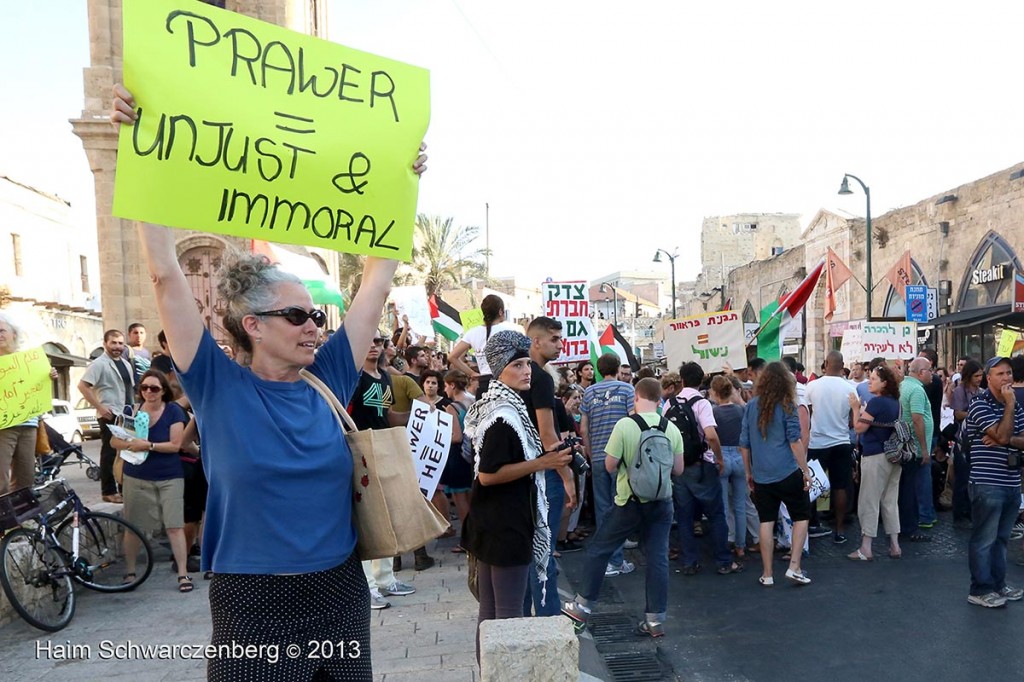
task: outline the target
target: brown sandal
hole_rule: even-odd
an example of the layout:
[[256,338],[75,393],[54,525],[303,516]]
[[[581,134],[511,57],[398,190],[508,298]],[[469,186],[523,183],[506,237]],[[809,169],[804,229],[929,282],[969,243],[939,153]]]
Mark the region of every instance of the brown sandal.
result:
[[191,577],[187,575],[182,576],[178,576],[178,592],[185,593],[193,591],[194,585]]

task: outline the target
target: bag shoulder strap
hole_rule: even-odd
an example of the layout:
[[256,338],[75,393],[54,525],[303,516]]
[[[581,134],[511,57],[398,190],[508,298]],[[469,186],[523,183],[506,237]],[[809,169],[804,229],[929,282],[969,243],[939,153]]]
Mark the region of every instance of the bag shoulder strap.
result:
[[633,413],[635,414],[629,415],[630,419],[637,425],[641,432],[641,434],[645,431],[651,428],[643,418],[639,414]]
[[349,414],[330,388],[320,379],[306,369],[301,369],[300,374],[301,378],[321,395],[331,408],[335,415],[343,434],[358,431],[357,427]]

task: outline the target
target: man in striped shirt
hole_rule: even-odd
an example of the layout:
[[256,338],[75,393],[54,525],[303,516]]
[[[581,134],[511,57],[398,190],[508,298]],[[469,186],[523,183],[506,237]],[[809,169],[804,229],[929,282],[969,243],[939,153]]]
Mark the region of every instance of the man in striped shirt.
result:
[[1012,369],[1008,357],[993,357],[985,365],[989,388],[982,392],[971,402],[965,424],[970,446],[970,471],[969,482],[973,527],[968,549],[971,578],[969,603],[994,609],[1024,597],[1024,590],[1005,583],[1007,546],[1020,503],[1021,479],[1018,449],[1024,442],[1024,408],[1016,402],[1012,384]]

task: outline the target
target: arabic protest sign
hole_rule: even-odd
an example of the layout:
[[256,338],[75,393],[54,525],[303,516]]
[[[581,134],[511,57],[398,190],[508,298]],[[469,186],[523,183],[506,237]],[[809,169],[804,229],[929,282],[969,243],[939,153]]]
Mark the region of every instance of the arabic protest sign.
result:
[[723,371],[723,364],[727,362],[735,369],[746,368],[745,332],[743,323],[738,313],[731,311],[698,314],[669,322],[665,329],[665,347],[669,367],[678,367],[685,362],[696,362],[708,373]]
[[39,348],[0,356],[0,429],[18,425],[51,409],[52,395],[52,383],[50,379],[50,365],[44,350]]
[[590,318],[590,312],[587,283],[583,281],[570,281],[566,282],[543,282],[542,289],[545,315],[562,323],[562,355],[554,362],[559,363],[578,362],[591,359],[590,347],[593,324]]
[[862,326],[862,342],[863,346],[861,360],[869,360],[876,357],[882,357],[886,359],[914,359],[917,355],[917,326],[915,322],[864,322]]
[[999,338],[996,355],[1003,357],[1010,357],[1014,350],[1017,342],[1020,337],[1020,333],[1015,330],[1007,329],[1003,329]]
[[483,312],[480,307],[460,312],[460,316],[463,332],[478,326],[484,325]]
[[419,400],[414,400],[407,428],[412,454],[421,492],[429,499],[434,495],[449,454],[452,436],[453,416],[443,410],[432,409],[430,405]]
[[135,99],[138,122],[121,128],[113,212],[119,217],[223,234],[410,260],[418,184],[412,168],[429,121],[429,74],[426,70],[331,43],[192,0],[123,0],[124,83]]

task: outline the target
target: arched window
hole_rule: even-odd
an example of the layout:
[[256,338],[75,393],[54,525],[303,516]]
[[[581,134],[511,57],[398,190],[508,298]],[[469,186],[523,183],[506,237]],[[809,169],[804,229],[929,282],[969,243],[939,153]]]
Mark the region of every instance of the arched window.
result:
[[[906,310],[906,305],[904,299],[899,295],[894,287],[890,283],[883,310],[883,317],[905,318]],[[921,269],[916,261],[912,257],[911,262],[911,285],[923,285],[927,286],[927,281]]]
[[744,305],[742,315],[742,319],[744,323],[758,323],[758,319],[757,314],[748,300]]
[[[1008,303],[1012,297],[1013,270],[1020,272],[1024,270],[1012,247],[996,232],[990,231],[982,240],[970,259],[959,289],[956,310],[965,310],[988,307],[1002,303]],[[971,280],[975,270],[987,270],[1000,265],[1007,265],[1005,277],[975,284]]]

